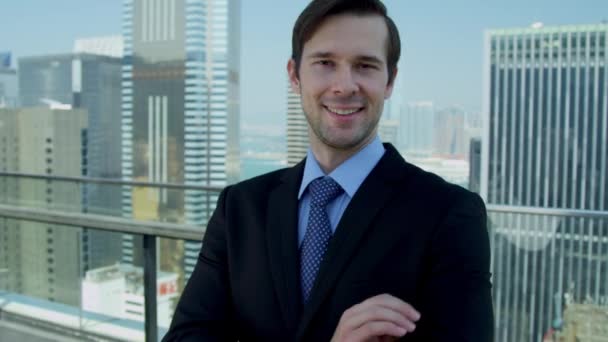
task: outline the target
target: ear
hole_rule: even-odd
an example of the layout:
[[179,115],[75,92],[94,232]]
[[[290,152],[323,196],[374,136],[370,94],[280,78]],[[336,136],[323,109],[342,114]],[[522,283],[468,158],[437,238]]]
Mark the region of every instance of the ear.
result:
[[287,70],[292,90],[295,93],[300,94],[300,82],[297,75],[297,69],[295,61],[292,59],[290,59],[287,64]]
[[398,71],[398,70],[396,67],[395,69],[390,82],[387,85],[385,91],[384,99],[386,99],[390,98],[391,95],[395,84]]

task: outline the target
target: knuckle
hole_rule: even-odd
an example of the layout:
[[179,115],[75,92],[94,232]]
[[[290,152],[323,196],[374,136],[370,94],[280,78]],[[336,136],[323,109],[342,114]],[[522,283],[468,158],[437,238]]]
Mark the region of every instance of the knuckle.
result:
[[380,307],[377,307],[373,309],[372,312],[373,317],[378,318],[385,316],[385,310]]
[[344,312],[342,316],[343,318],[347,318],[353,316],[356,312],[358,309],[358,304],[357,304],[353,306],[344,311]]
[[392,296],[386,293],[384,293],[379,296],[379,297],[384,300],[388,300],[392,298]]

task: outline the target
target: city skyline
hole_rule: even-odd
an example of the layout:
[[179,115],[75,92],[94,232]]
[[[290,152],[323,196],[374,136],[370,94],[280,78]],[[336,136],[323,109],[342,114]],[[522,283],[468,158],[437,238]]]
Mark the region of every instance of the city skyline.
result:
[[[400,65],[400,83],[393,97],[399,103],[414,101],[433,101],[438,108],[459,104],[469,111],[481,111],[483,31],[488,29],[529,26],[535,22],[543,22],[546,26],[600,23],[608,18],[608,2],[600,0],[568,1],[539,0],[531,3],[521,0],[493,5],[471,0],[454,4],[447,4],[436,1],[417,3],[389,0],[384,1],[400,29],[404,49]],[[242,3],[241,119],[244,125],[286,125],[286,104],[284,100],[285,65],[289,55],[291,29],[297,15],[306,4],[307,0],[299,0],[287,3],[267,0]],[[121,34],[122,1],[87,3],[80,3],[74,0],[63,0],[47,4],[34,3],[30,0],[4,4],[5,13],[12,13],[2,22],[12,30],[0,31],[0,40],[7,46],[0,46],[0,50],[12,51],[14,63],[21,57],[71,52],[74,39]],[[37,28],[41,25],[45,27],[44,33]]]
[[[57,315],[59,303],[110,318],[114,324],[145,320],[154,307],[157,332],[163,335],[171,318],[178,295],[195,264],[202,244],[190,237],[169,238],[154,232],[134,233],[121,227],[110,233],[92,225],[61,226],[57,223],[10,218],[10,207],[39,207],[67,217],[69,211],[96,220],[121,216],[137,224],[155,223],[204,229],[215,206],[221,187],[301,161],[308,145],[307,123],[297,94],[291,93],[284,67],[290,48],[291,25],[308,0],[281,2],[238,0],[127,0],[90,4],[88,10],[112,19],[102,25],[93,17],[90,27],[80,21],[91,17],[73,0],[58,0],[53,9],[24,0],[35,12],[25,25],[41,11],[50,10],[42,20],[69,22],[49,29],[84,27],[75,36],[60,43],[0,46],[0,52],[13,51],[13,67],[21,68],[16,76],[12,68],[0,70],[0,171],[38,174],[40,181],[25,175],[0,177],[0,205],[9,208],[9,216],[0,216],[0,293],[0,313],[7,312],[3,300],[20,294],[42,299]],[[383,142],[391,142],[409,163],[481,195],[487,207],[487,225],[490,241],[495,341],[543,341],[553,333],[568,334],[579,305],[608,310],[608,23],[591,16],[608,12],[608,1],[582,0],[582,11],[574,13],[573,2],[540,0],[525,6],[522,0],[492,9],[474,1],[437,7],[398,0],[385,1],[400,28],[404,49],[397,95],[387,103],[377,131]],[[124,59],[92,55],[107,36],[124,38]],[[57,176],[107,178],[158,184],[100,185],[95,180],[67,181]],[[143,286],[152,282],[142,275],[156,266],[157,292],[156,304],[147,301]],[[12,92],[18,76],[20,108],[1,108]],[[608,334],[600,320],[589,316],[592,327]],[[41,99],[58,101],[49,108],[38,108]],[[112,26],[118,17],[119,32],[95,30]],[[101,302],[109,290],[123,295]],[[215,188],[203,191],[192,185],[211,185]],[[535,17],[544,10],[551,21]],[[52,327],[66,323],[53,318]],[[9,21],[8,25],[23,27],[21,23]],[[1,31],[0,40],[11,43]],[[474,16],[463,16],[468,7]],[[23,5],[7,4],[13,10]],[[40,35],[48,33],[32,26]],[[132,329],[140,334],[144,326]]]

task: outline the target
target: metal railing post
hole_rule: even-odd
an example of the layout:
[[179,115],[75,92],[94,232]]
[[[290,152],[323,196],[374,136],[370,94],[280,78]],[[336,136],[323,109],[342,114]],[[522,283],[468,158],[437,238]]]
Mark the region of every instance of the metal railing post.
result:
[[157,249],[155,236],[146,234],[147,235],[143,235],[144,259],[144,289],[145,333],[145,338],[146,342],[158,342],[157,311],[157,266],[156,259]]

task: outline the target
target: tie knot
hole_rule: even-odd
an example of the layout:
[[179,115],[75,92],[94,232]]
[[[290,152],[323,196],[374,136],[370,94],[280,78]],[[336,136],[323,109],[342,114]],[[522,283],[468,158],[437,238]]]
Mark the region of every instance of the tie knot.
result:
[[335,181],[329,177],[323,177],[313,180],[310,184],[309,189],[311,196],[311,204],[317,206],[325,206],[331,201],[341,194],[343,191],[342,187]]

